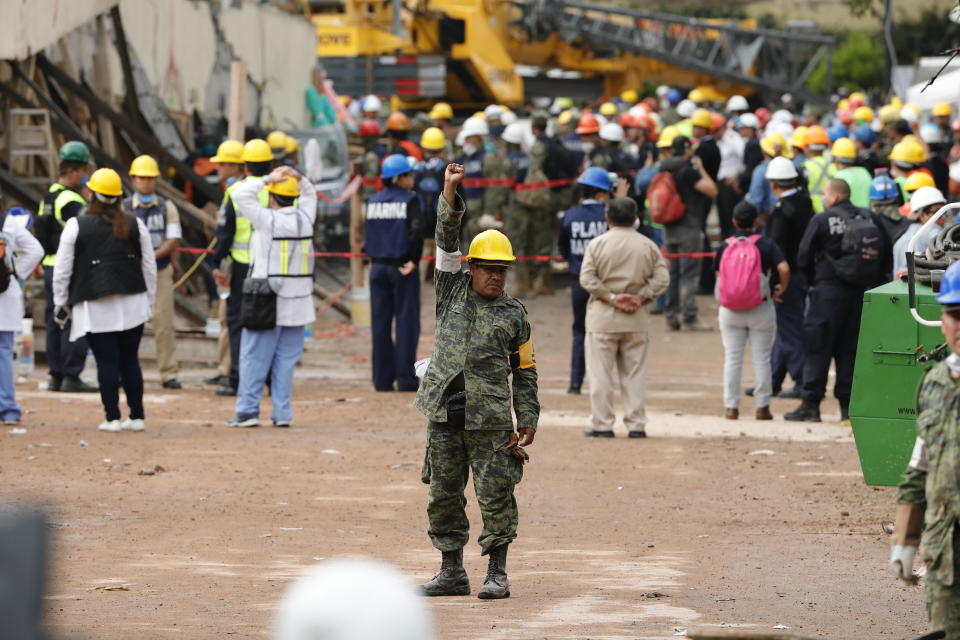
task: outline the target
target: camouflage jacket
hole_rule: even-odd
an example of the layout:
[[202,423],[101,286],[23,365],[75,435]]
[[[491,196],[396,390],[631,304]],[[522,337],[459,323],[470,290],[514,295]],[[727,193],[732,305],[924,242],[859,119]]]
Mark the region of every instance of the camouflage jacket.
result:
[[432,360],[417,393],[415,407],[433,422],[446,422],[446,391],[451,382],[462,372],[466,393],[466,430],[510,430],[514,427],[511,412],[511,386],[507,379],[512,375],[512,406],[517,418],[517,427],[536,429],[539,416],[537,373],[529,324],[525,308],[519,301],[503,293],[491,301],[473,292],[470,273],[462,270],[459,248],[460,225],[466,208],[461,199],[455,211],[441,195],[438,203],[436,285],[436,335]]
[[952,379],[946,362],[939,362],[926,373],[919,387],[917,406],[917,441],[909,464],[901,479],[897,494],[897,503],[925,506],[924,529],[922,536],[923,558],[927,566],[927,578],[948,586],[955,580],[954,529],[960,516],[960,381]]

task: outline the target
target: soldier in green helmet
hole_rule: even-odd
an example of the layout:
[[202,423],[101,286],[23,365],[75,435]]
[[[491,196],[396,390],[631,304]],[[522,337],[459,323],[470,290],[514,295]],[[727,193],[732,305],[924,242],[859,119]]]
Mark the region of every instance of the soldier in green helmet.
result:
[[77,392],[96,392],[97,388],[86,384],[79,378],[84,366],[88,347],[87,342],[83,337],[73,342],[69,341],[71,325],[69,321],[61,328],[54,320],[53,286],[52,279],[61,233],[68,220],[82,213],[88,204],[81,191],[91,169],[90,151],[84,143],[79,141],[68,141],[59,149],[59,178],[49,188],[38,208],[38,216],[34,230],[46,254],[42,262],[46,296],[46,354],[50,374],[49,387],[50,391]]

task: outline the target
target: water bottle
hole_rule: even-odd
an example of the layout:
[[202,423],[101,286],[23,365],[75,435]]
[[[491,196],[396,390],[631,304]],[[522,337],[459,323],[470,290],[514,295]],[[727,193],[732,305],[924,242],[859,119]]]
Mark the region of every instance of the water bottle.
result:
[[32,376],[35,370],[33,335],[33,318],[22,318],[21,331],[16,339],[18,343],[15,347],[19,364],[18,375],[25,378]]

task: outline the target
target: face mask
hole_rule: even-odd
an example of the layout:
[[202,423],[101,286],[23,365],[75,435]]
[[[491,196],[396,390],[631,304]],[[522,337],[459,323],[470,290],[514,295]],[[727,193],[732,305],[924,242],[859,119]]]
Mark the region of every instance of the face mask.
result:
[[465,143],[462,145],[462,149],[465,155],[470,156],[476,153],[479,147],[471,143]]
[[235,183],[238,179],[237,177],[233,176],[226,178],[226,184],[228,187]]
[[154,200],[154,194],[146,194],[138,193],[138,198],[141,203],[148,204],[152,203]]
[[584,153],[588,154],[595,148],[595,144],[592,142],[583,142],[582,145],[582,149]]

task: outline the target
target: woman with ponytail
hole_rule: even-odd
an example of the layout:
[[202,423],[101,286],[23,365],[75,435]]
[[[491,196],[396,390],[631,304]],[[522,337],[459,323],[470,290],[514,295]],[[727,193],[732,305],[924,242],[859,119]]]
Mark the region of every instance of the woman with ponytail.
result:
[[[84,214],[69,220],[62,233],[53,276],[55,321],[62,325],[72,318],[70,341],[86,336],[97,363],[100,392],[107,419],[97,427],[100,431],[116,432],[124,430],[139,431],[144,429],[143,382],[138,353],[144,323],[151,318],[156,286],[156,264],[149,234],[143,224],[121,209],[122,185],[119,174],[111,169],[99,169],[93,173],[86,186],[94,194]],[[120,422],[119,390],[122,384],[130,411],[128,419]]]

